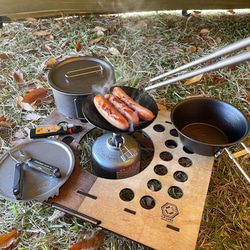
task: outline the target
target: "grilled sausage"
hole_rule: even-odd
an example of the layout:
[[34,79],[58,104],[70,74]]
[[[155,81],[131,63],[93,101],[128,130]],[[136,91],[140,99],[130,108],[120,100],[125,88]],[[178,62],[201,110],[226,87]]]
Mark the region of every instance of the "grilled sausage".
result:
[[142,106],[136,102],[124,92],[121,88],[117,87],[116,86],[113,90],[113,94],[118,97],[132,109],[138,112],[139,118],[141,118],[143,120],[150,121],[154,118],[154,114],[148,109]]
[[96,95],[94,98],[94,104],[98,111],[109,123],[118,128],[122,130],[125,130],[129,128],[129,124],[125,117],[120,114],[111,104],[106,98],[101,95]]
[[137,112],[133,110],[128,106],[119,98],[116,96],[110,94],[106,94],[105,97],[123,116],[127,119],[129,123],[135,126],[136,125],[139,123],[139,117]]

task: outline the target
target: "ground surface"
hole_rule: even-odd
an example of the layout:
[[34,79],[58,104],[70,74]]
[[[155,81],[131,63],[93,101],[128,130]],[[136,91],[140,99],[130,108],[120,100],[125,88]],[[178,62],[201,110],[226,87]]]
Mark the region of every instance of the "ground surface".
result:
[[[1,144],[0,153],[2,154],[25,138],[30,128],[34,127],[42,121],[55,107],[53,93],[47,82],[48,71],[54,63],[70,56],[86,55],[97,56],[110,62],[114,67],[117,84],[143,88],[151,84],[150,79],[163,73],[215,51],[239,40],[250,36],[250,11],[236,12],[231,10],[212,13],[192,11],[190,17],[183,17],[180,12],[153,13],[133,15],[89,16],[76,16],[36,20],[32,19],[6,24],[0,31],[0,84],[1,88],[0,103],[0,122]],[[250,206],[249,185],[226,155],[222,154],[215,161],[197,243],[197,249],[249,249],[250,240]],[[55,210],[36,202],[18,203],[0,199],[0,234],[5,234],[15,229],[21,230],[21,234],[13,249],[69,249],[73,244],[82,240],[85,234],[92,226],[78,219],[64,216],[51,217]],[[183,85],[189,79],[148,92],[154,97],[156,101],[170,109],[178,102],[186,97],[199,95],[210,96],[224,100],[236,106],[249,118],[250,93],[249,95],[250,63],[238,65],[204,74],[199,81]],[[146,249],[141,245],[105,231],[105,241],[101,249]],[[43,102],[33,104],[30,96],[27,105],[21,99],[30,92],[35,93]],[[249,156],[243,156],[238,159],[247,173],[249,173]],[[39,92],[31,92],[42,86],[46,91]],[[249,135],[244,142],[250,147]],[[198,69],[206,64],[193,67]],[[210,64],[218,60],[214,59]]]

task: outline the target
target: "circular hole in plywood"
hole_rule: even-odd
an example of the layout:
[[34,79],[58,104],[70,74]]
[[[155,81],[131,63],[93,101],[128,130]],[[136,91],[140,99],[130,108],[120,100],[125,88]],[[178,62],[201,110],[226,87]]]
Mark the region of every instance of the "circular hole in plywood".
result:
[[154,167],[154,172],[159,175],[162,176],[166,175],[168,172],[168,170],[166,166],[159,164]]
[[170,188],[169,186],[168,192],[169,196],[175,199],[179,199],[183,196],[183,192],[179,187],[175,186],[171,186]]
[[154,125],[153,129],[157,132],[162,132],[166,129],[165,128],[164,126],[160,124],[155,124],[157,125]]
[[178,163],[183,167],[188,167],[192,166],[192,161],[188,158],[186,157],[182,157],[178,159]]
[[145,209],[150,209],[154,208],[155,204],[155,199],[154,201],[153,197],[149,196],[143,196],[140,200],[140,205]]
[[[80,163],[83,167],[84,169],[93,174],[92,169],[92,147],[95,142],[98,138],[99,137],[107,133],[109,133],[98,128],[94,128],[85,134],[80,141],[77,150],[77,155],[79,159]],[[144,170],[151,162],[153,158],[154,154],[154,145],[149,136],[145,133],[141,131],[137,131],[129,135],[132,137],[139,143],[141,151],[140,166],[140,172]]]
[[126,188],[122,190],[121,189],[119,196],[121,199],[121,200],[125,201],[129,201],[133,200],[134,196],[135,196],[133,190],[129,189],[130,188]]
[[164,161],[171,161],[173,158],[172,154],[168,152],[164,151],[166,152],[161,152],[160,154],[160,158]]
[[154,191],[158,191],[161,190],[162,186],[161,182],[155,179],[152,179],[148,181],[147,186],[150,190]]
[[188,180],[188,176],[185,172],[181,171],[176,171],[173,176],[175,177],[173,178],[179,182],[184,182]]
[[169,140],[165,141],[166,148],[167,147],[173,149],[177,147],[178,145],[176,141],[172,140]]
[[170,132],[171,135],[175,137],[178,137],[178,133],[176,129],[171,129]]

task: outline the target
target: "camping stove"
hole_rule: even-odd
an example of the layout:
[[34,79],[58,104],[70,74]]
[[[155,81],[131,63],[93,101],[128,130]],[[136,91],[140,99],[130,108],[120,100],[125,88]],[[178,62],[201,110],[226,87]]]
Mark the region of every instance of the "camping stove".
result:
[[93,145],[92,150],[92,171],[96,176],[111,179],[120,179],[130,177],[139,173],[140,169],[140,158],[141,152],[140,147],[136,140],[131,136],[127,134],[113,133],[107,133],[98,138]]

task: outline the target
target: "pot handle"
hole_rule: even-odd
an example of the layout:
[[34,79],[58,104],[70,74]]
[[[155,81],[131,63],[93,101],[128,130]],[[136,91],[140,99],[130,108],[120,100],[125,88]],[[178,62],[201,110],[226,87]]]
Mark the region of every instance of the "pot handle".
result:
[[240,156],[240,155],[249,154],[250,156],[250,151],[243,143],[239,143],[244,147],[244,150],[242,150],[243,154],[241,154],[238,156],[237,157],[237,153],[233,154],[231,154],[229,150],[226,147],[225,150],[229,156],[232,161],[233,159],[233,161],[236,165],[240,171],[242,173],[249,183],[250,183],[250,179],[248,175],[246,173],[242,168],[238,162],[237,163],[236,158]]
[[82,106],[83,102],[84,101],[86,97],[85,96],[83,97],[76,97],[74,100],[76,115],[77,115],[77,119],[79,119],[83,122],[87,122],[86,119],[82,110]]

